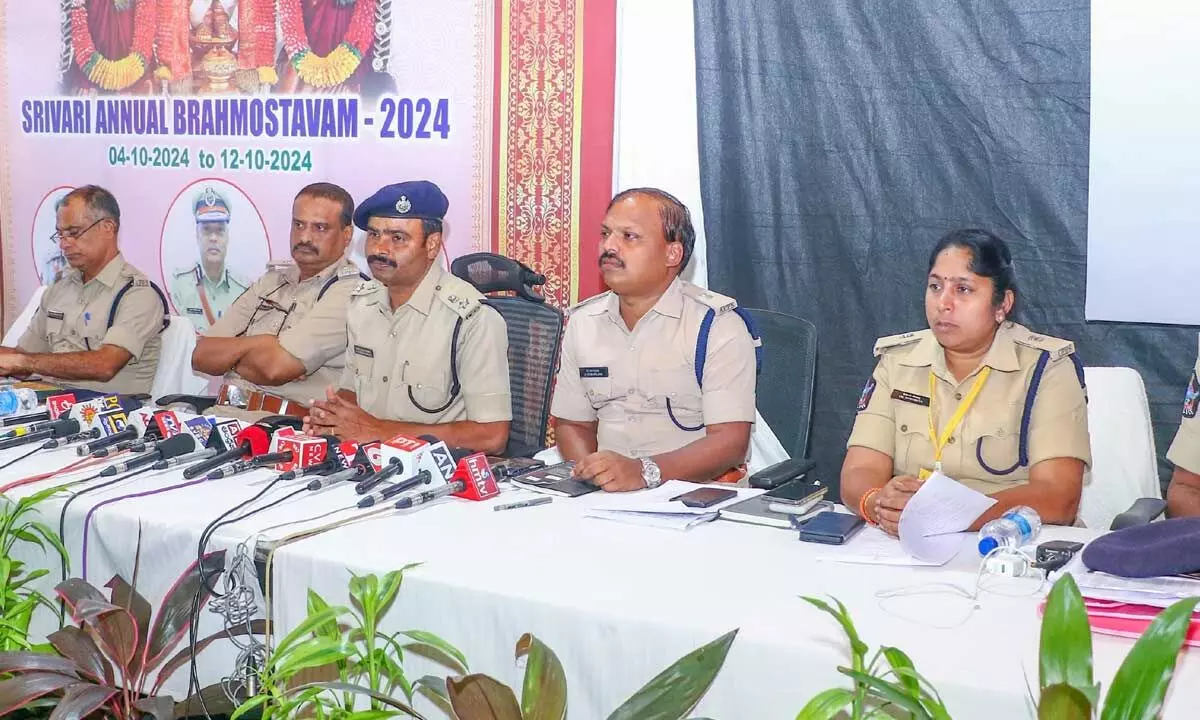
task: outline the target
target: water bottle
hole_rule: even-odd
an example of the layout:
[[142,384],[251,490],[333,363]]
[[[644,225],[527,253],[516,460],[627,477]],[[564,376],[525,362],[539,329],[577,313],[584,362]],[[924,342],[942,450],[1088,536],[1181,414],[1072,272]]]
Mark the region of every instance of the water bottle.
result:
[[35,391],[25,388],[14,388],[10,385],[0,387],[0,417],[5,417],[32,410],[37,407],[38,403]]
[[978,549],[981,556],[985,556],[993,550],[999,547],[1015,548],[1031,542],[1038,536],[1042,525],[1038,512],[1024,505],[1010,509],[999,518],[990,521],[981,528],[978,535]]

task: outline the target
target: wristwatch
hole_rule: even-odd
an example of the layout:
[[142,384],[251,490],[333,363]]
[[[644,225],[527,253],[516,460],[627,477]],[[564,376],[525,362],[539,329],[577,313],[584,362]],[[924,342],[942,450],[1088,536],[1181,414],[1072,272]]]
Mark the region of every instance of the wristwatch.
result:
[[652,489],[659,487],[662,483],[661,470],[655,461],[649,457],[644,457],[640,459],[642,466],[642,478],[647,489]]

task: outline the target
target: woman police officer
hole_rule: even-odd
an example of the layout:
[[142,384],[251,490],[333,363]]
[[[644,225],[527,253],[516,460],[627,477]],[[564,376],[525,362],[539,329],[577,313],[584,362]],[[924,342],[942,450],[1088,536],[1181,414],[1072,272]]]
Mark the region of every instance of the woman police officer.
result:
[[936,470],[997,500],[996,504],[975,521],[974,528],[1018,505],[1032,506],[1046,523],[1069,524],[1075,520],[1085,469],[1091,462],[1082,369],[1071,342],[1037,334],[1009,320],[1018,296],[1009,249],[1002,240],[984,230],[954,230],[940,239],[930,256],[925,306],[929,329],[880,339],[873,350],[879,361],[862,393],[841,474],[842,502],[893,536],[897,534],[900,514],[923,480]]

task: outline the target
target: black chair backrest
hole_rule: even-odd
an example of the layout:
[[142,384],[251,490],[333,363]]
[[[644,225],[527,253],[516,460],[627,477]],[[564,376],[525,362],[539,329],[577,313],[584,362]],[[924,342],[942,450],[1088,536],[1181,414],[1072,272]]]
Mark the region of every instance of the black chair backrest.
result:
[[773,311],[748,308],[762,340],[763,349],[762,366],[757,382],[756,399],[758,410],[780,442],[793,458],[807,457],[814,391],[817,343],[816,327],[810,322],[801,318]]
[[[488,296],[487,303],[500,313],[507,325],[509,348],[510,387],[513,417],[505,456],[528,456],[545,448],[553,383],[557,368],[565,320],[561,310],[545,303],[544,297],[535,291],[534,286],[544,284],[545,276],[512,259],[492,253],[475,253],[456,258],[451,264],[451,273],[467,281]],[[508,295],[496,295],[492,293],[513,293]]]

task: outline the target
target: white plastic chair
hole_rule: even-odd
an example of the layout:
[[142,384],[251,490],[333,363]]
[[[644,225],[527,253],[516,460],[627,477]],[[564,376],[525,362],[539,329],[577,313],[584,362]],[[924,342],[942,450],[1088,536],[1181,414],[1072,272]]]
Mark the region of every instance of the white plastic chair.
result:
[[1088,396],[1088,415],[1093,468],[1085,476],[1078,517],[1086,527],[1107,530],[1116,516],[1127,510],[1139,498],[1163,498],[1157,468],[1157,457],[1145,387],[1140,374],[1129,367],[1085,367],[1085,374]]
[[14,347],[29,326],[38,307],[46,286],[38,286],[29,301],[5,334],[2,344],[9,347]]
[[163,331],[159,362],[151,392],[153,398],[174,394],[204,394],[211,379],[207,376],[194,373],[191,367],[191,356],[196,344],[195,328],[187,318],[171,314],[169,326]]

